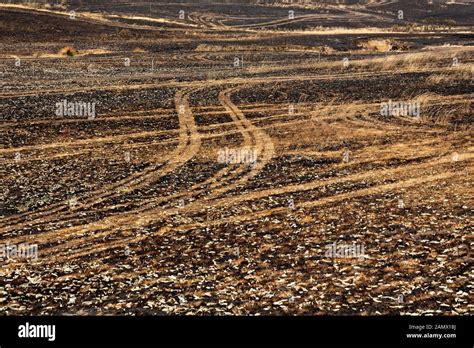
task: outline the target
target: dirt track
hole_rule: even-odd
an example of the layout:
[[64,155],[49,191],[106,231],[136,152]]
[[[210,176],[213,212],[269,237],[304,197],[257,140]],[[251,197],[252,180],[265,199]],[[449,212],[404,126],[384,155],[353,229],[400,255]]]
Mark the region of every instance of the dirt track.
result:
[[[446,12],[435,29],[415,29],[428,24],[416,5],[407,24],[392,18],[390,2],[361,6],[296,8],[296,19],[287,19],[288,7],[247,6],[240,13],[232,6],[187,5],[184,19],[177,18],[179,8],[145,4],[76,8],[77,18],[71,21],[65,9],[41,10],[23,7],[0,6],[0,47],[2,137],[0,150],[1,178],[0,243],[38,244],[38,260],[11,259],[0,261],[0,314],[428,314],[473,314],[467,294],[472,291],[473,179],[472,109],[474,47],[472,29],[464,20],[445,31]],[[60,117],[53,112],[61,100],[96,102],[96,118]],[[420,115],[381,115],[381,105],[390,101],[420,102]],[[364,246],[361,257],[327,257],[326,249],[334,243]],[[225,150],[254,151],[256,162],[219,160],[220,152]],[[38,19],[37,33],[15,31],[16,20]],[[338,27],[341,21],[348,25],[340,34],[322,33],[319,25]],[[73,46],[79,53],[72,57],[56,53],[65,46]],[[357,34],[360,27],[377,27],[377,34]],[[370,45],[397,45],[401,49],[376,50]],[[20,58],[22,66],[15,66],[15,56]]]

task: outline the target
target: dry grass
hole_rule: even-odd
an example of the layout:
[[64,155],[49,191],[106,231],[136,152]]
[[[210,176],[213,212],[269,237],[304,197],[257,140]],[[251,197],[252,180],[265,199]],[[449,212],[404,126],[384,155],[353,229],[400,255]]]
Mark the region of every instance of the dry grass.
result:
[[78,53],[78,51],[72,47],[70,46],[65,46],[59,50],[58,54],[62,56],[76,56]]
[[135,53],[144,53],[147,51],[142,48],[137,48],[139,47],[135,48],[134,48],[132,52]]
[[251,52],[260,51],[294,51],[305,52],[312,51],[325,53],[329,54],[335,51],[334,49],[328,46],[312,47],[297,45],[273,46],[251,45],[231,45],[233,44],[225,45],[200,44],[196,47],[195,51],[200,52],[223,52],[246,51],[253,51]]
[[465,98],[460,99],[439,95],[435,93],[425,93],[412,97],[413,102],[420,103],[422,121],[426,123],[432,123],[446,127],[450,124],[455,123],[454,120],[465,117],[462,115],[469,115],[471,104],[469,98],[465,99]]
[[420,68],[438,67],[440,62],[444,60],[448,60],[447,67],[451,66],[453,57],[457,57],[474,52],[474,47],[470,46],[466,47],[439,47],[435,50],[415,52],[416,53],[406,53],[388,56],[383,58],[367,59],[352,61],[351,64],[357,66],[364,67],[376,66],[386,70],[401,68],[409,71],[413,70],[414,71]]
[[391,51],[393,46],[391,40],[385,39],[373,39],[359,43],[359,46],[369,51],[384,52],[386,52]]
[[474,64],[470,63],[464,64],[464,63],[457,66],[453,66],[446,70],[446,72],[444,73],[433,74],[427,78],[427,81],[434,84],[439,84],[450,83],[456,81],[472,81],[474,72]]
[[[468,56],[473,54],[474,46],[450,47],[439,46],[428,51],[422,51],[411,53],[404,53],[394,54],[384,57],[355,60],[350,60],[350,65],[348,69],[366,71],[380,70],[387,71],[394,71],[402,69],[407,72],[416,71],[423,69],[437,69],[443,66],[450,71],[454,57],[458,57],[461,64]],[[326,70],[341,69],[342,65],[342,57],[341,60],[329,61],[322,61],[314,63],[291,65],[286,65],[285,70],[308,68],[314,67],[320,69]],[[254,66],[249,68],[249,72],[256,73],[260,73],[278,71],[282,69],[281,65],[275,65],[270,64],[263,66]],[[467,78],[472,78],[468,75],[472,73],[472,64],[464,63],[454,70],[458,69]]]

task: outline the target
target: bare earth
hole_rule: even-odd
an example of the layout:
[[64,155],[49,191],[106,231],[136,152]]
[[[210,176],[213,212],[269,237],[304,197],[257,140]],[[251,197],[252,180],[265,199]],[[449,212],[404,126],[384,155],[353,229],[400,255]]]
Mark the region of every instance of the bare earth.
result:
[[[364,4],[334,6],[330,4],[296,5],[218,4],[111,3],[100,5],[31,7],[0,4],[0,199],[0,244],[37,244],[37,259],[0,258],[0,315],[50,314],[107,315],[177,314],[284,315],[472,314],[473,271],[472,267],[474,180],[473,108],[474,26],[474,3],[444,5],[435,0],[430,6],[427,1],[369,1]],[[56,102],[95,102],[96,117],[57,116]],[[421,105],[419,115],[382,115],[381,106],[391,100]],[[257,161],[222,163],[218,155],[225,150],[251,150]],[[332,244],[361,246],[363,254],[356,257],[327,256],[328,247]]]

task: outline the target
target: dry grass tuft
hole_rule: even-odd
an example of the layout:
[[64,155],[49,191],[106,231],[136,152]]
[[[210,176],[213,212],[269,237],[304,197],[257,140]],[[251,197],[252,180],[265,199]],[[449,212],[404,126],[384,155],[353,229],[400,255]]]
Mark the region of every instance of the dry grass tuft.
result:
[[382,39],[370,39],[370,40],[363,42],[359,43],[359,47],[361,47],[369,51],[383,52],[387,52],[392,50],[393,46],[390,40]]
[[135,48],[134,48],[132,52],[135,53],[146,53],[146,50],[142,48],[137,48],[139,47]]
[[72,47],[70,46],[66,46],[62,48],[61,48],[58,53],[63,56],[74,56],[78,54],[78,51]]

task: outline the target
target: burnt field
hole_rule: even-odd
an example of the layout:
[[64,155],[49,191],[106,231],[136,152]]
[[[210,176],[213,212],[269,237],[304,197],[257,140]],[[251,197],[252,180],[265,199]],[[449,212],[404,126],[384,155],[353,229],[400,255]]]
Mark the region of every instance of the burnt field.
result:
[[[0,315],[52,314],[103,315],[189,314],[198,315],[368,315],[407,314],[472,315],[472,265],[474,182],[473,111],[474,34],[472,30],[473,5],[399,1],[335,6],[316,2],[303,6],[296,5],[127,3],[103,5],[0,5],[0,293]],[[18,250],[25,245],[35,252],[24,256]]]

